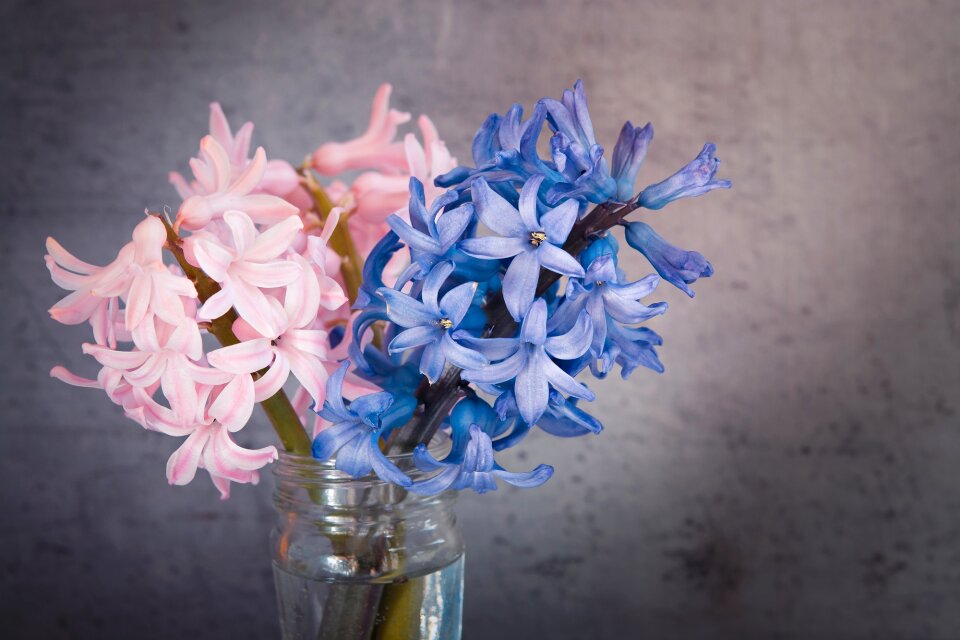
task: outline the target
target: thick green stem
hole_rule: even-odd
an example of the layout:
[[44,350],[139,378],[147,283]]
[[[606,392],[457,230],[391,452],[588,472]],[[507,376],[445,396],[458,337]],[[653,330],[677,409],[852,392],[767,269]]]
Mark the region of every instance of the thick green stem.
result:
[[[309,455],[311,448],[311,443],[299,417],[282,389],[273,395],[260,403],[283,445],[287,451],[304,455]],[[193,282],[202,303],[220,290],[220,286],[202,271],[187,262],[180,244],[180,238],[166,219],[158,215],[167,232],[167,248],[173,255],[186,276]],[[210,322],[207,327],[209,332],[214,335],[223,346],[230,346],[241,342],[232,331],[232,326],[237,317],[235,310],[231,308],[222,316]],[[254,373],[255,378],[261,376],[265,371]]]

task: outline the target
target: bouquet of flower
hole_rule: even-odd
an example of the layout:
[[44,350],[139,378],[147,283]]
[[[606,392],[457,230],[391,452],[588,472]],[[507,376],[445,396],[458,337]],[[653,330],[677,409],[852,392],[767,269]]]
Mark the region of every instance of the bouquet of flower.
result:
[[[519,104],[487,118],[472,140],[473,167],[457,166],[428,117],[419,118],[420,141],[412,132],[397,142],[397,131],[411,116],[389,108],[390,85],[378,89],[367,131],[353,141],[323,144],[298,167],[268,158],[261,147],[250,156],[251,122],[233,132],[218,104],[211,105],[210,130],[190,164],[193,180],[173,172],[169,179],[183,199],[173,220],[167,211],[146,214],[111,264],[96,267],[73,256],[53,239],[48,239],[46,262],[55,283],[71,292],[49,310],[54,319],[65,324],[90,323],[94,340],[81,348],[101,366],[95,378],[83,378],[57,366],[50,374],[70,384],[101,389],[143,428],[184,439],[166,464],[169,483],[182,486],[204,468],[225,499],[232,483],[257,483],[259,470],[279,456],[275,446],[249,450],[233,441],[260,402],[286,451],[328,461],[355,479],[374,475],[418,495],[469,488],[482,493],[496,488],[496,478],[519,487],[536,487],[551,478],[553,468],[542,464],[529,471],[507,471],[496,462],[495,453],[519,444],[534,426],[559,438],[598,433],[603,427],[581,404],[596,396],[577,376],[587,372],[600,379],[618,367],[625,378],[639,366],[662,372],[656,350],[661,336],[640,324],[667,311],[665,302],[644,303],[663,279],[693,296],[689,285],[714,271],[702,254],[673,247],[633,214],[731,185],[714,177],[719,163],[712,143],[676,174],[636,192],[633,185],[653,136],[653,127],[624,123],[609,163],[595,137],[582,82],[558,99],[542,98],[526,120]],[[644,255],[656,273],[632,281],[619,267],[620,244],[610,231],[621,225],[628,246]],[[439,431],[450,433],[449,451],[438,460],[427,447]],[[420,479],[412,479],[391,456],[410,451]]]
[[[655,348],[663,342],[656,332],[639,324],[666,311],[666,302],[643,303],[663,279],[693,296],[689,285],[713,272],[703,255],[671,246],[643,221],[627,221],[628,214],[731,185],[713,178],[720,162],[711,143],[675,175],[635,193],[634,182],[653,136],[653,127],[624,124],[609,164],[595,138],[582,82],[557,100],[544,98],[526,120],[520,104],[488,117],[472,139],[473,167],[457,166],[426,115],[418,120],[422,143],[410,132],[396,142],[397,128],[411,116],[389,108],[390,85],[378,89],[367,132],[350,142],[322,144],[300,167],[267,158],[262,146],[250,158],[251,122],[233,133],[218,103],[211,105],[210,127],[190,165],[194,180],[172,172],[169,179],[183,199],[174,218],[148,211],[114,261],[101,267],[81,261],[50,238],[45,260],[55,283],[71,292],[49,310],[53,319],[66,324],[90,323],[95,341],[82,347],[101,367],[95,379],[85,379],[57,366],[50,374],[70,384],[101,389],[143,428],[185,439],[166,464],[170,484],[187,484],[202,467],[226,499],[232,482],[257,483],[258,470],[278,457],[276,447],[246,450],[232,440],[260,402],[286,450],[335,459],[337,468],[357,478],[371,473],[420,493],[469,488],[482,492],[495,488],[495,477],[524,488],[540,485],[553,474],[546,464],[524,473],[507,472],[495,462],[494,452],[517,445],[534,425],[557,437],[598,433],[602,427],[577,401],[593,401],[594,393],[574,377],[585,370],[600,379],[619,366],[625,378],[638,366],[663,371]],[[609,230],[624,225],[627,244],[645,256],[656,272],[631,282],[618,266],[619,244]],[[431,479],[414,484],[384,454],[411,448],[420,469],[438,471]],[[424,447],[440,428],[452,432],[452,450],[441,460],[433,459]],[[350,185],[337,176],[362,170]],[[287,395],[291,376],[298,386]],[[550,154],[539,151],[545,137]]]

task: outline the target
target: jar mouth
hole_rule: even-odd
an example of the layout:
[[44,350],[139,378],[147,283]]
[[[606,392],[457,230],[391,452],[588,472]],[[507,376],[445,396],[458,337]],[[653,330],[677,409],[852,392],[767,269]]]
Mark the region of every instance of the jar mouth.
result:
[[[315,478],[330,482],[369,481],[378,482],[377,478],[372,474],[363,478],[355,478],[335,468],[335,458],[324,460],[318,460],[309,455],[280,451],[278,457],[278,461],[273,467],[273,473],[279,479],[292,475],[303,478],[306,473]],[[452,448],[452,437],[444,431],[438,431],[431,440],[427,448],[428,452],[436,459],[440,459],[446,456]],[[410,475],[418,475],[422,473],[415,465],[413,459],[413,452],[387,454],[388,459],[394,463],[400,470]]]

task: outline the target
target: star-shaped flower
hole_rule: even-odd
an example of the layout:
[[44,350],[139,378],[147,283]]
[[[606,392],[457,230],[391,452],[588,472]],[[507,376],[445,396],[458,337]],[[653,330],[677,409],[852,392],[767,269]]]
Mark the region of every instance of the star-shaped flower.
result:
[[470,382],[495,384],[511,381],[521,417],[529,424],[535,424],[546,411],[551,387],[565,394],[592,401],[595,397],[593,393],[561,369],[551,358],[570,360],[580,357],[590,348],[592,328],[589,318],[584,312],[566,334],[547,336],[547,310],[545,301],[541,298],[533,303],[522,321],[520,335],[514,338],[473,339],[466,337],[466,343],[475,345],[477,349],[492,359],[503,358],[501,362],[479,369],[464,371],[461,376]]
[[471,193],[478,217],[490,230],[499,235],[464,239],[459,246],[468,255],[488,259],[512,258],[503,281],[503,298],[511,315],[518,320],[530,305],[535,296],[541,267],[562,275],[583,277],[584,270],[577,260],[561,248],[578,217],[578,204],[576,200],[568,200],[538,217],[538,192],[544,176],[536,176],[525,183],[519,196],[519,207],[515,208],[491,188],[483,178],[476,179],[471,186]]
[[491,438],[500,423],[495,412],[484,402],[475,396],[460,401],[452,411],[450,421],[453,437],[452,451],[442,460],[438,461],[429,453],[425,445],[419,445],[414,452],[414,462],[421,471],[440,471],[436,476],[412,485],[408,490],[420,494],[434,494],[448,489],[459,490],[470,488],[480,494],[497,489],[495,479],[499,478],[517,487],[528,488],[540,486],[553,475],[553,467],[542,464],[528,472],[508,472],[496,462]]
[[388,392],[381,392],[357,397],[348,406],[344,403],[342,386],[350,363],[346,360],[329,379],[327,385],[326,401],[318,413],[321,418],[330,422],[331,426],[324,429],[315,438],[312,449],[313,458],[326,461],[336,455],[335,467],[355,478],[366,476],[372,471],[383,480],[407,487],[411,485],[411,479],[386,457],[379,444],[380,436],[389,425],[384,423],[383,418],[394,403],[393,395]]
[[433,383],[439,378],[446,362],[464,369],[478,368],[487,364],[487,359],[480,354],[459,344],[453,339],[452,334],[457,331],[469,308],[477,288],[477,283],[470,282],[456,286],[440,297],[441,288],[454,269],[453,262],[441,262],[434,267],[422,282],[421,301],[399,291],[385,287],[378,290],[378,294],[386,301],[386,312],[391,321],[406,328],[390,341],[388,350],[394,353],[424,346],[420,359],[420,371]]

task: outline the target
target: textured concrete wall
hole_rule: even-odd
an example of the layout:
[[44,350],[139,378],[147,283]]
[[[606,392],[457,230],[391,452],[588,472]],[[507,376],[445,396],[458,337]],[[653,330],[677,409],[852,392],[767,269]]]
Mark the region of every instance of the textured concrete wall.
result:
[[871,2],[402,2],[382,6],[358,2],[141,3],[103,0],[59,4],[7,0],[0,9],[0,264],[0,341],[0,634],[5,638],[263,638],[277,635],[266,541],[272,519],[268,486],[240,488],[223,504],[204,479],[178,490],[167,487],[162,469],[175,441],[139,430],[96,393],[66,387],[45,377],[53,363],[90,372],[78,350],[86,330],[57,327],[45,314],[59,293],[48,281],[41,258],[44,236],[52,234],[89,261],[103,261],[125,240],[143,208],[175,203],[165,172],[183,166],[205,128],[207,102],[220,99],[233,120],[252,119],[270,155],[298,159],[320,141],[357,133],[378,82],[393,81],[398,107],[431,115],[454,152],[467,159],[471,134],[488,112],[558,93],[580,76],[586,81],[599,136],[610,146],[622,120],[654,121],[658,133],[640,180],[655,181],[690,159],[705,139],[716,141],[735,190],[675,205],[649,217],[665,236],[707,254],[718,271],[692,302],[670,291],[671,312],[654,324],[665,336],[665,373],[603,383],[597,411],[608,427],[602,436],[577,442],[534,437],[510,463],[522,467],[549,460],[558,471],[542,490],[464,497],[460,510],[469,541],[466,621],[468,638],[960,638],[960,265],[958,216],[960,87],[960,7],[957,2],[890,0]]

